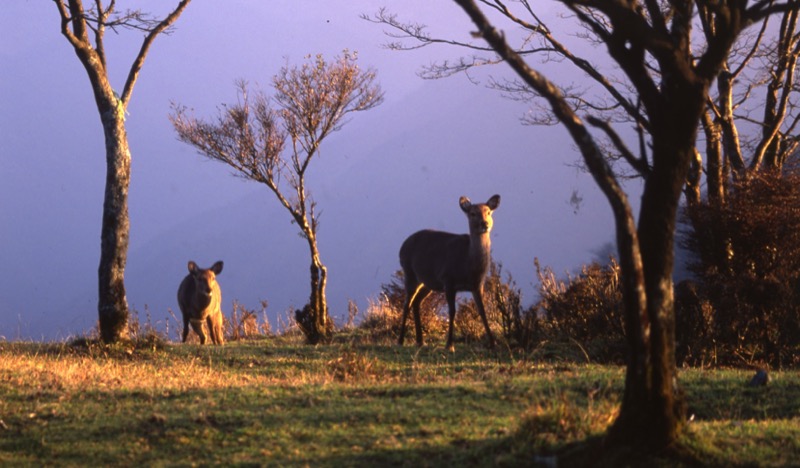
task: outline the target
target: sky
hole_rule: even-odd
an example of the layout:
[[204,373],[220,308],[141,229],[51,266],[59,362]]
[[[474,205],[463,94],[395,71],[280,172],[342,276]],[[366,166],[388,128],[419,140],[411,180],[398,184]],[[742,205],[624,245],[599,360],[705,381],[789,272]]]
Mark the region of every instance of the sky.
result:
[[[374,68],[386,98],[382,106],[352,116],[346,125],[322,144],[321,157],[313,162],[307,182],[322,214],[318,235],[322,260],[329,270],[328,300],[332,317],[341,323],[352,299],[362,312],[379,297],[380,288],[399,267],[397,253],[404,238],[425,227],[463,234],[468,224],[457,203],[461,194],[481,203],[497,192],[502,200],[494,215],[493,256],[514,278],[529,305],[535,298],[534,258],[563,274],[593,260],[614,241],[611,211],[589,176],[573,168],[579,156],[562,127],[530,127],[519,123],[528,108],[485,87],[489,76],[510,77],[504,66],[434,81],[418,77],[421,67],[433,61],[458,58],[463,52],[445,45],[400,53],[386,48],[385,27],[358,18],[384,6],[403,18],[427,24],[438,34],[469,40],[470,23],[453,2],[422,0],[275,0],[267,2],[194,0],[178,21],[174,33],[156,38],[132,95],[126,122],[132,157],[132,176],[129,198],[131,233],[126,274],[127,300],[139,317],[161,327],[180,315],[175,296],[189,259],[206,268],[219,259],[226,263],[219,280],[225,313],[230,313],[234,299],[248,309],[258,309],[261,300],[268,301],[268,318],[274,327],[307,301],[309,290],[307,245],[267,187],[233,176],[226,166],[207,160],[178,140],[169,122],[170,102],[186,105],[199,117],[214,117],[219,105],[236,101],[236,80],[243,79],[269,93],[271,79],[284,65],[299,65],[310,55],[336,56],[346,49],[357,52],[360,66]],[[0,21],[0,290],[0,339],[64,339],[87,333],[97,321],[97,273],[105,168],[103,132],[85,71],[60,31],[58,14],[52,1],[16,0],[5,5]],[[107,32],[106,47],[112,85],[120,90],[143,37],[140,32]],[[137,7],[163,15],[171,1],[135,1]],[[574,192],[584,199],[577,211],[569,202]]]

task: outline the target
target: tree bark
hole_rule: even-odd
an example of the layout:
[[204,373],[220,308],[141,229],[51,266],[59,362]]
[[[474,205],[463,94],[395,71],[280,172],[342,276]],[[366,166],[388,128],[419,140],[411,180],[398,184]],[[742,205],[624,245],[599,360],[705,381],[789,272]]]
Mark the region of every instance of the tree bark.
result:
[[309,238],[309,242],[311,258],[310,272],[311,284],[311,291],[309,303],[311,306],[311,312],[313,315],[314,333],[317,342],[326,342],[330,339],[330,335],[332,331],[332,325],[329,318],[326,294],[327,276],[327,268],[322,264],[317,246],[315,235],[312,234]]
[[[101,232],[101,251],[98,269],[98,314],[101,339],[107,343],[115,342],[127,337],[127,324],[129,313],[124,282],[124,277],[129,239],[128,192],[131,173],[131,157],[125,127],[125,103],[118,98],[108,80],[104,60],[91,46],[86,35],[84,27],[76,28],[81,34],[67,35],[88,75],[103,129],[106,151],[106,177]],[[78,7],[72,5],[73,17],[78,19]]]
[[695,150],[690,162],[690,169],[687,176],[687,181],[685,185],[684,192],[685,197],[688,208],[691,209],[699,205],[701,201],[701,186],[700,186],[702,175],[702,157],[699,151]]
[[719,121],[712,118],[709,114],[704,112],[701,119],[706,139],[706,145],[705,152],[707,161],[706,168],[707,195],[709,201],[717,205],[723,203],[725,199],[725,189],[723,165],[722,136],[722,127]]
[[[610,439],[628,444],[641,444],[653,447],[664,447],[675,441],[683,426],[684,403],[677,381],[675,358],[674,304],[672,275],[674,260],[673,250],[675,223],[682,184],[675,184],[674,180],[684,180],[693,152],[693,148],[672,154],[686,170],[675,174],[661,177],[660,171],[654,170],[645,186],[640,214],[638,233],[643,265],[647,322],[636,331],[642,335],[639,341],[645,344],[644,348],[631,347],[630,360],[627,370],[625,390],[619,416],[609,432]],[[636,320],[630,312],[626,312],[626,321]]]
[[124,282],[129,236],[128,193],[131,174],[131,156],[125,126],[125,105],[118,97],[109,83],[101,57],[94,53],[87,41],[76,48],[76,52],[88,74],[103,128],[106,151],[106,177],[101,232],[101,250],[98,271],[98,305],[99,327],[101,339],[107,343],[115,342],[128,337],[127,325],[129,313]]
[[311,259],[310,268],[310,294],[308,304],[301,310],[296,311],[295,316],[297,324],[302,330],[309,344],[315,344],[329,342],[333,329],[333,324],[329,317],[326,294],[327,276],[327,269],[321,261],[316,238],[315,231],[303,216],[294,216],[300,226],[304,236],[307,240]]
[[797,62],[797,55],[800,48],[800,43],[795,40],[795,31],[798,20],[798,11],[794,11],[784,14],[780,29],[780,36],[776,46],[777,61],[770,71],[771,78],[766,90],[765,99],[762,132],[762,137],[756,149],[751,166],[752,170],[759,170],[762,166],[767,169],[776,170],[782,165],[781,150],[783,137],[780,130],[786,115],[786,108],[790,89],[793,85]]
[[129,313],[124,282],[124,277],[129,239],[128,191],[131,173],[131,157],[125,128],[123,110],[119,107],[101,110],[105,139],[107,168],[101,232],[101,253],[98,271],[98,306],[100,334],[104,342],[114,342],[127,337],[127,325]]
[[[721,127],[724,152],[731,164],[737,177],[744,177],[746,172],[746,168],[738,131],[735,121],[733,111],[733,77],[726,67],[719,75],[717,81],[717,85],[719,96],[719,126]],[[724,187],[720,185],[719,190],[724,190]],[[717,189],[716,184],[713,188]]]

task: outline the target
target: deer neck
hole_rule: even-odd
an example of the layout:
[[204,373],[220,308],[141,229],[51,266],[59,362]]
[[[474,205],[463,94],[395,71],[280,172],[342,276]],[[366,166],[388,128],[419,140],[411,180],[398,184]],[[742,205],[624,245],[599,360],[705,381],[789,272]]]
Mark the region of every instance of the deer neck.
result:
[[471,264],[473,265],[476,270],[483,271],[487,270],[491,260],[491,241],[489,233],[471,233],[470,238],[469,255]]

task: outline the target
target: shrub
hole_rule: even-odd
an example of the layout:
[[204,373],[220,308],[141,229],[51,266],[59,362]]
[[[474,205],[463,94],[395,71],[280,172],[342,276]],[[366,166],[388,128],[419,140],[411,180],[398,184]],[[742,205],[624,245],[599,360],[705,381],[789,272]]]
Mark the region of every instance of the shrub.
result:
[[[715,339],[715,346],[724,350],[726,354],[750,362],[761,360],[777,365],[795,363],[798,359],[796,351],[800,336],[797,311],[800,306],[800,176],[795,170],[781,174],[773,173],[755,174],[746,180],[733,182],[726,202],[721,204],[704,202],[685,211],[685,227],[680,241],[694,254],[695,261],[689,266],[697,276],[699,285],[697,292],[699,298],[713,308],[713,318],[708,325]],[[701,337],[692,335],[695,329],[679,330],[687,341],[700,341]],[[698,314],[697,309],[690,306],[680,314]]]
[[[510,273],[503,281],[502,264],[492,262],[484,286],[483,298],[489,324],[495,336],[503,338],[510,347],[530,348],[537,340],[538,323],[535,312],[525,311],[521,304],[521,293]],[[370,303],[366,315],[358,328],[367,331],[374,341],[397,341],[399,334],[405,296],[405,290],[402,270],[397,270],[388,283],[382,285],[379,299]],[[464,296],[456,303],[457,311],[454,323],[457,341],[478,342],[485,338],[485,329],[474,302],[471,296]],[[420,305],[420,312],[424,335],[443,338],[446,334],[448,325],[447,306],[444,294],[433,292]],[[406,325],[406,339],[414,339],[414,322],[410,312]]]
[[717,339],[714,329],[714,309],[710,302],[704,298],[699,286],[695,281],[685,280],[675,286],[674,298],[675,302],[676,338],[676,361],[678,365],[687,364],[696,364],[703,365],[717,360]]
[[[483,299],[489,325],[495,335],[503,338],[510,347],[515,348],[519,347],[527,349],[538,341],[537,330],[538,321],[534,311],[525,311],[522,305],[522,295],[515,281],[509,272],[503,280],[502,263],[492,261],[484,285]],[[485,337],[485,329],[472,297],[459,301],[459,310],[456,315],[456,329],[462,333],[465,341],[470,342],[479,341]]]
[[539,284],[540,300],[536,307],[543,315],[544,324],[552,333],[576,342],[591,359],[602,361],[620,361],[625,352],[625,339],[622,295],[619,284],[620,267],[612,257],[609,264],[604,266],[596,262],[582,268],[580,273],[577,277],[568,276],[566,281],[558,280],[550,267],[541,268],[537,258],[535,263]]
[[234,299],[230,316],[225,321],[225,333],[228,339],[234,341],[244,339],[271,335],[272,329],[268,319],[266,311],[269,303],[263,299],[260,303],[261,309],[260,314],[263,320],[259,324],[259,314],[255,309],[250,310]]
[[[521,294],[512,277],[508,274],[505,283],[502,278],[502,265],[492,262],[484,287],[483,298],[489,324],[495,336],[501,336],[513,346],[527,346],[531,340],[528,321],[521,307]],[[375,340],[398,339],[405,297],[405,290],[402,270],[397,270],[389,283],[382,285],[380,298],[369,306],[365,319],[361,323],[360,328],[368,330]],[[454,325],[457,334],[456,339],[468,342],[479,342],[485,338],[485,329],[472,297],[462,297],[456,304],[457,309]],[[433,292],[421,303],[420,312],[424,335],[444,337],[448,328],[447,306],[444,294]],[[413,313],[409,313],[406,325],[406,339],[413,339],[414,333]]]
[[[366,330],[373,341],[382,342],[390,341],[395,343],[399,338],[400,328],[405,298],[405,290],[402,270],[398,270],[392,276],[389,282],[382,285],[380,294],[378,299],[370,303],[365,316],[359,326],[360,330]],[[438,311],[441,309],[446,310],[446,302],[442,294],[431,293],[422,303],[420,307],[420,313],[423,330],[423,334],[442,334],[446,333],[447,321],[443,320]],[[406,339],[413,339],[414,329],[413,313],[409,313],[406,325]]]
[[129,337],[132,341],[167,340],[167,334],[159,332],[157,328],[158,324],[153,322],[149,308],[146,304],[144,307],[145,313],[145,321],[141,322],[139,310],[134,309],[132,310],[127,324]]

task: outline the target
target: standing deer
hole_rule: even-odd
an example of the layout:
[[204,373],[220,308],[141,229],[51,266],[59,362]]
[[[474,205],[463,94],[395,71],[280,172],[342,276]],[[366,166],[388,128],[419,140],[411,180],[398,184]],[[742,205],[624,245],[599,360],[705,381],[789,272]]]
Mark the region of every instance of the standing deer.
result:
[[223,331],[223,316],[221,310],[221,291],[215,276],[220,274],[223,268],[223,261],[217,261],[208,269],[200,269],[194,261],[188,261],[189,274],[182,280],[177,293],[178,302],[183,316],[184,328],[181,342],[186,342],[190,324],[200,339],[201,345],[206,343],[206,334],[202,325],[206,324],[213,343],[220,345],[224,344]]
[[469,225],[469,234],[455,234],[431,230],[418,231],[407,238],[402,245],[399,253],[400,263],[404,273],[406,295],[400,332],[399,345],[403,344],[409,310],[413,307],[417,346],[423,346],[423,341],[419,305],[433,291],[444,292],[448,303],[449,324],[446,348],[453,352],[454,319],[456,310],[455,298],[457,292],[466,291],[471,292],[488,336],[490,347],[494,347],[494,339],[487,320],[482,295],[485,277],[491,261],[491,247],[490,232],[493,226],[492,213],[499,206],[500,196],[495,194],[484,204],[472,204],[466,196],[460,197],[459,203],[461,208],[467,216]]

